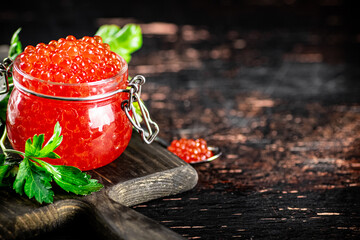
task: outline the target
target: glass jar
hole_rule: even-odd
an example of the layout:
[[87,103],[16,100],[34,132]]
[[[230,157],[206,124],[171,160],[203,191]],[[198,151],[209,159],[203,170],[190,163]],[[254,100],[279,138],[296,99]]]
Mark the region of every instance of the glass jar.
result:
[[95,169],[111,162],[121,155],[129,143],[132,133],[133,111],[124,111],[124,103],[132,103],[134,98],[128,89],[128,65],[120,56],[122,66],[120,72],[111,78],[89,83],[60,83],[45,81],[31,76],[21,71],[19,67],[20,59],[16,58],[13,64],[13,74],[14,88],[9,99],[7,111],[7,124],[8,138],[14,149],[24,151],[26,140],[36,134],[45,134],[45,144],[52,135],[55,123],[59,122],[62,129],[63,141],[55,151],[62,158],[58,159],[45,159],[49,163],[57,165],[70,165],[85,170]]

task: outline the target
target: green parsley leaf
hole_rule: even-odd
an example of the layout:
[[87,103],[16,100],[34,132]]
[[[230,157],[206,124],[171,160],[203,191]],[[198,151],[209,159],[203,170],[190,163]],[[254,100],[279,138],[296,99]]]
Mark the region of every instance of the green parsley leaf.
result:
[[3,180],[7,177],[8,173],[8,172],[10,165],[4,165],[6,157],[4,154],[0,154],[0,186],[4,186],[8,185],[4,183]]
[[9,186],[9,180],[7,179],[9,176],[13,176],[14,168],[14,163],[9,162],[5,161],[7,160],[5,154],[0,154],[0,186]]
[[11,166],[7,165],[0,165],[0,186],[5,186],[9,185],[7,184],[4,182],[3,182],[6,177],[8,173],[9,167]]
[[10,59],[14,60],[22,51],[22,45],[19,39],[19,34],[21,30],[21,28],[18,28],[13,35],[10,42],[10,46],[8,55]]
[[27,157],[44,158],[46,157],[54,159],[56,158],[60,158],[61,157],[57,154],[53,152],[61,143],[63,138],[64,137],[60,136],[61,132],[61,128],[59,122],[57,122],[54,128],[54,132],[52,136],[49,140],[44,147],[42,146],[44,142],[44,134],[36,135],[33,136],[32,141],[30,137],[26,142],[25,147],[25,154]]
[[34,197],[40,204],[44,202],[49,203],[53,202],[54,193],[51,189],[51,175],[44,169],[37,165],[26,157],[25,157],[21,163],[20,163],[18,172],[15,180],[13,186],[14,189],[17,193],[22,195],[24,192],[30,199]]
[[116,25],[102,25],[98,30],[95,35],[101,36],[104,42],[109,44],[112,51],[117,53],[125,59],[125,61],[129,63],[131,59],[131,54],[136,51],[140,49],[142,45],[142,36],[141,29],[139,25],[132,24],[128,24],[121,28]]
[[83,172],[76,167],[59,165],[52,165],[47,163],[43,161],[38,162],[50,173],[51,173],[54,180],[60,187],[66,191],[81,195],[86,195],[92,192],[94,192],[99,190],[104,186],[95,179],[91,179],[91,176]]
[[6,120],[6,116],[7,106],[10,94],[8,93],[6,94],[0,95],[0,118],[5,124]]

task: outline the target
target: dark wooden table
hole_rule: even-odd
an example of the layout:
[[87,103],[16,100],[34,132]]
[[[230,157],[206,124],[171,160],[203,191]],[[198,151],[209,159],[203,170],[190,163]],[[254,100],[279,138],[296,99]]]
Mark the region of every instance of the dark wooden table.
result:
[[[221,147],[224,156],[212,162],[194,166],[199,175],[199,183],[193,190],[174,196],[156,200],[133,207],[137,211],[159,222],[189,239],[229,239],[233,238],[252,239],[354,239],[360,238],[360,112],[359,27],[354,24],[354,8],[345,1],[322,1],[300,4],[294,1],[276,2],[256,1],[252,4],[230,2],[214,4],[210,2],[202,13],[203,0],[193,3],[186,2],[192,9],[189,14],[190,23],[185,20],[186,13],[172,16],[180,21],[153,17],[166,23],[149,24],[151,18],[136,16],[132,19],[98,19],[97,24],[135,22],[143,23],[144,47],[133,57],[130,67],[130,75],[143,74],[148,80],[143,89],[143,97],[153,117],[161,128],[160,136],[168,141],[182,137],[191,138],[205,138],[210,145]],[[71,238],[76,239],[93,237],[84,219],[51,234],[54,239]],[[191,24],[197,15],[199,20]]]

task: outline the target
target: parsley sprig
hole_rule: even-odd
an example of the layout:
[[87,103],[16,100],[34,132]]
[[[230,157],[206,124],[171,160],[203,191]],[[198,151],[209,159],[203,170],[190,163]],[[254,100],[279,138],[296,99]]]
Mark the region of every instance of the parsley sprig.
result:
[[[51,183],[53,181],[59,186],[66,191],[81,195],[86,195],[99,190],[104,186],[95,179],[91,179],[90,175],[86,174],[76,167],[60,165],[52,165],[40,159],[43,158],[50,158],[55,159],[61,157],[53,151],[62,143],[61,128],[58,121],[54,128],[54,134],[44,146],[44,134],[36,135],[26,141],[25,146],[25,152],[9,149],[5,149],[3,154],[0,154],[0,186],[4,186],[11,185],[11,179],[15,178],[12,185],[13,189],[20,195],[25,193],[30,199],[34,198],[40,203],[52,203],[54,194]],[[20,155],[24,158],[20,162],[12,160],[7,153],[15,153]]]

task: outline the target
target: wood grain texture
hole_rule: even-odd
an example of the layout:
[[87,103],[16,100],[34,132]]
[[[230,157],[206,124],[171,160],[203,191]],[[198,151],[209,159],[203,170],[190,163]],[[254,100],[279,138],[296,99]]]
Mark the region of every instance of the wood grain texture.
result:
[[132,209],[124,206],[112,200],[103,192],[100,194],[95,194],[87,198],[89,199],[91,210],[86,212],[96,225],[95,226],[96,229],[101,229],[102,236],[107,239],[120,239],[135,240],[142,239],[147,240],[159,239],[157,240],[174,239],[184,239],[183,237],[151,219],[144,216]]
[[95,226],[101,226],[109,239],[165,239],[170,236],[174,239],[181,239],[181,236],[125,206],[131,206],[161,197],[172,195],[191,189],[196,185],[198,178],[197,173],[192,167],[181,160],[156,143],[149,145],[143,144],[138,134],[134,133],[129,145],[123,155],[109,165],[89,172],[92,177],[97,179],[106,187],[99,192],[83,197],[66,193],[59,189],[55,189],[55,198],[53,204],[43,205],[16,194],[12,189],[0,188],[0,239],[25,239],[50,232],[62,225],[71,222],[80,214],[87,214]]
[[[11,209],[13,210],[11,215],[5,215],[1,212],[0,239],[25,239],[40,235],[42,233],[51,231],[62,225],[69,222],[74,219],[76,215],[88,210],[88,208],[84,201],[75,199],[69,199],[67,200],[62,200],[46,206],[37,208],[31,208],[25,213],[19,214],[16,209]],[[17,205],[21,205],[21,201],[16,201]]]

